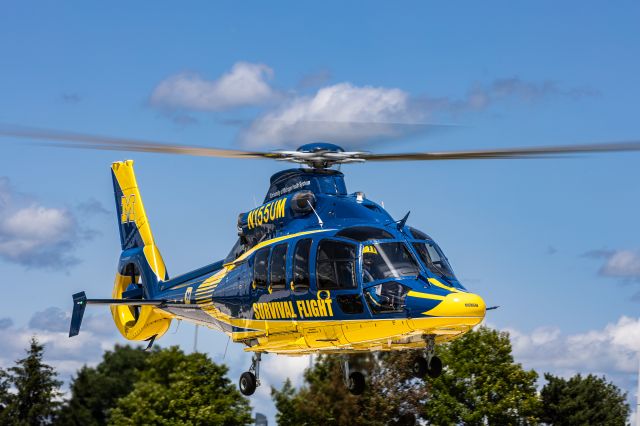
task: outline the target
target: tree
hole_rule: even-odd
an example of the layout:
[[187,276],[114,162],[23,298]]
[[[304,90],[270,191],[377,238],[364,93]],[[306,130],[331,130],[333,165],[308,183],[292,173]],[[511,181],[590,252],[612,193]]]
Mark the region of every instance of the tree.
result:
[[3,413],[7,407],[10,401],[9,400],[11,395],[9,392],[10,385],[9,378],[8,374],[0,367],[0,424],[3,418]]
[[525,371],[520,364],[514,362],[508,333],[495,330],[485,327],[481,327],[446,345],[442,346],[438,353],[445,367],[441,376],[432,382],[432,396],[424,407],[423,416],[430,424],[457,424],[474,425],[495,424],[536,424],[540,406],[535,385],[538,376],[535,371]]
[[60,405],[59,399],[61,395],[59,391],[60,381],[56,380],[56,373],[53,368],[43,362],[44,346],[38,343],[37,339],[32,337],[26,357],[17,361],[15,366],[9,368],[8,381],[14,386],[16,393],[8,395],[6,406],[1,415],[2,424],[23,425],[42,425],[51,423],[55,418]]
[[627,395],[621,391],[618,387],[602,378],[591,375],[583,377],[579,374],[567,380],[552,375],[548,373],[544,375],[547,381],[541,392],[543,407],[541,420],[547,424],[562,426],[591,424],[604,425],[624,425],[630,413],[630,408],[626,399]]
[[141,349],[129,346],[116,345],[112,351],[106,351],[103,356],[103,360],[94,368],[85,366],[80,369],[70,385],[71,397],[62,408],[59,419],[59,424],[70,425],[102,426],[106,424],[109,411],[115,407],[117,400],[131,392],[138,372],[146,368],[145,361],[149,354]]
[[368,390],[361,396],[351,395],[344,384],[340,358],[335,356],[320,356],[313,368],[305,371],[305,385],[296,392],[288,380],[280,391],[272,388],[272,395],[278,412],[275,418],[280,426],[299,425],[339,425],[343,424],[362,425],[376,425],[401,424],[409,419],[409,424],[413,424],[426,400],[427,394],[427,387],[423,381],[414,378],[410,375],[412,358],[409,353],[382,353],[375,355],[371,354],[353,355],[349,356],[351,369],[367,373],[368,379]]
[[185,355],[177,346],[151,353],[145,361],[145,366],[139,373],[131,392],[117,400],[117,406],[110,412],[108,422],[113,425],[130,424],[165,425],[183,424],[188,425],[234,425],[251,424],[252,420],[248,400],[244,398],[226,376],[228,370],[226,366],[213,363],[206,354],[196,353]]
[[368,373],[368,390],[361,396],[352,396],[345,388],[338,359],[334,356],[322,356],[312,369],[305,371],[305,384],[297,391],[287,381],[281,390],[271,389],[278,413],[276,417],[279,425],[362,424],[413,424],[418,421],[433,424],[462,424],[469,425],[492,424],[536,424],[540,405],[535,386],[537,375],[534,371],[526,371],[513,361],[508,334],[482,327],[446,345],[439,346],[438,355],[444,362],[445,368],[439,379],[417,379],[411,376],[413,361],[419,352],[411,351],[362,355],[356,358],[361,364],[357,369]]

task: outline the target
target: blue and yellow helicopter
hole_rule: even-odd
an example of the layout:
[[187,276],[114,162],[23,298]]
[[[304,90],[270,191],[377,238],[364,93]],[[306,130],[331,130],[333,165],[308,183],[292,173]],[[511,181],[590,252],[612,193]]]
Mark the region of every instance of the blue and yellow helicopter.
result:
[[[397,221],[380,205],[366,198],[363,192],[348,193],[343,173],[331,166],[368,161],[534,158],[576,153],[640,150],[640,142],[429,153],[381,154],[345,150],[335,144],[309,143],[294,151],[255,152],[176,145],[38,130],[2,130],[1,135],[55,141],[66,146],[123,151],[168,153],[231,158],[267,158],[297,163],[302,166],[273,174],[262,206],[239,215],[237,225],[238,239],[226,258],[180,276],[170,277],[154,239],[135,177],[132,160],[112,163],[111,168],[122,250],[110,299],[88,299],[83,291],[75,295],[69,336],[77,336],[87,304],[109,305],[117,328],[126,339],[153,342],[168,330],[173,319],[185,320],[222,331],[254,353],[250,369],[240,376],[239,387],[243,395],[252,395],[259,384],[260,359],[263,353],[290,355],[313,354],[345,354],[366,351],[416,350],[413,373],[419,377],[440,375],[443,365],[435,353],[436,345],[460,337],[484,319],[487,308],[483,299],[465,288],[456,277],[445,254],[429,235],[407,224],[409,213]],[[344,381],[353,394],[362,394],[366,378],[343,362]]]

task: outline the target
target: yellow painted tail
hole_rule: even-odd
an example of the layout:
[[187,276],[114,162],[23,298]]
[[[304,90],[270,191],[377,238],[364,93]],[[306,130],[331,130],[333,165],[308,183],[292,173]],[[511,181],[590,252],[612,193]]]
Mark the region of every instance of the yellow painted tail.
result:
[[125,251],[137,248],[142,248],[148,265],[155,274],[158,281],[166,281],[168,277],[165,264],[155,243],[142,201],[133,168],[133,159],[122,162],[116,162],[112,164],[112,174],[122,250]]

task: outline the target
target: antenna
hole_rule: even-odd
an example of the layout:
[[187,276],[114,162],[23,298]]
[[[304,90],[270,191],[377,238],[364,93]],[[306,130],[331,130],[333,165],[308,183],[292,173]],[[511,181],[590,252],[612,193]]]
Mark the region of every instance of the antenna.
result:
[[408,218],[410,214],[410,210],[403,218],[398,221],[397,222],[397,228],[400,230],[404,227]]
[[320,227],[322,228],[324,223],[316,211],[313,206],[310,202],[311,201],[307,200],[307,203],[310,207],[316,216],[318,220]]

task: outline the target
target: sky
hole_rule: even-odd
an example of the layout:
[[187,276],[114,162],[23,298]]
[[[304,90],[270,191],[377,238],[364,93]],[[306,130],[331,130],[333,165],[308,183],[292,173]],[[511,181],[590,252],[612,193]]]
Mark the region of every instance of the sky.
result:
[[[261,150],[292,148],[318,139],[377,152],[472,149],[639,140],[640,6],[637,2],[527,2],[438,3],[434,2],[277,2],[242,4],[235,2],[114,2],[108,3],[7,1],[0,4],[0,126],[18,125],[183,144]],[[527,368],[568,376],[576,373],[606,375],[635,401],[640,340],[640,201],[638,189],[640,154],[617,153],[559,159],[384,163],[343,166],[349,191],[363,191],[398,218],[411,211],[408,223],[431,234],[445,251],[464,286],[500,308],[487,314],[487,324],[511,333],[515,358]],[[109,296],[119,252],[109,164],[132,157],[153,233],[172,276],[224,257],[234,242],[236,215],[257,206],[265,195],[269,176],[286,166],[282,163],[51,148],[5,138],[0,139],[0,272],[3,297],[0,301],[0,366],[6,367],[23,354],[28,338],[34,334],[47,344],[45,357],[67,381],[81,364],[96,364],[104,350],[123,342],[105,310],[90,307],[80,337],[66,338],[73,293],[84,289],[91,298]],[[274,418],[268,389],[289,377],[298,385],[309,358],[266,357],[261,370],[263,385],[251,399],[254,408]],[[198,349],[229,365],[233,382],[250,364],[250,355],[215,331],[199,330]],[[194,350],[194,326],[176,323],[158,343]],[[418,123],[422,125],[373,125],[369,123]]]

